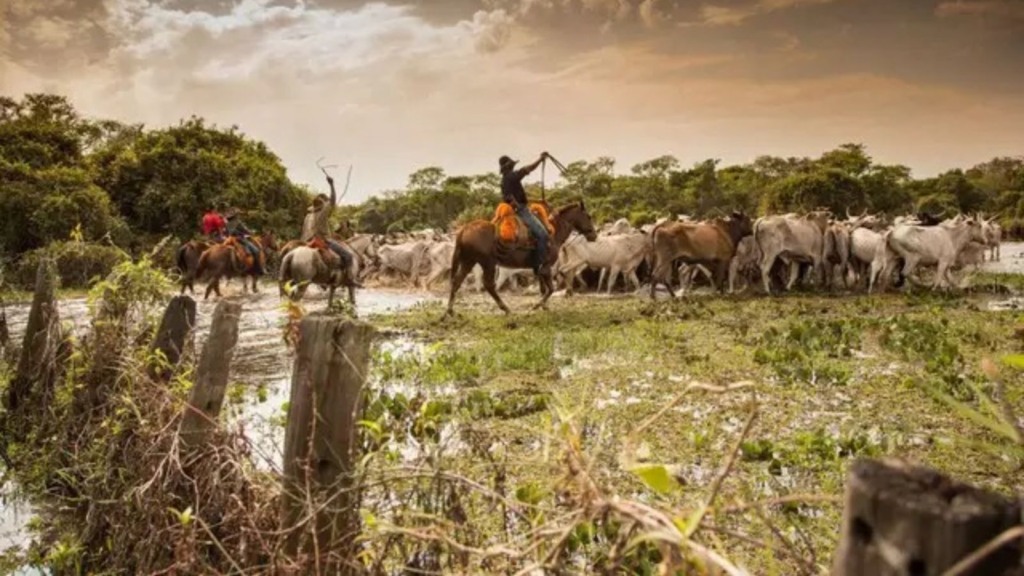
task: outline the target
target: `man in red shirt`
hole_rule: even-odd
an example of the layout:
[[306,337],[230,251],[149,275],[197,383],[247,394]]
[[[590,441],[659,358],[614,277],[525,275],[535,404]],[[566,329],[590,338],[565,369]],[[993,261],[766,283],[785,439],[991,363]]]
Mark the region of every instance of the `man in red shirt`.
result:
[[213,242],[219,243],[224,240],[226,227],[226,222],[222,215],[216,209],[212,204],[202,218],[202,228],[203,234]]

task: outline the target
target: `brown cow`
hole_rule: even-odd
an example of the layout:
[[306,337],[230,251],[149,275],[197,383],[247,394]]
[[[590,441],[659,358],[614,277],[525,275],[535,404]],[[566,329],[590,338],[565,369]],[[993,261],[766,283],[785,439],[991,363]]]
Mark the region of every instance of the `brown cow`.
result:
[[676,298],[667,280],[674,262],[678,260],[688,264],[700,264],[713,271],[715,288],[720,291],[724,290],[729,265],[741,239],[752,234],[753,230],[751,219],[743,213],[734,211],[729,218],[717,218],[707,222],[696,223],[690,222],[667,222],[655,228],[652,232],[653,253],[651,260],[652,271],[651,286],[651,296],[654,300],[658,284],[664,284],[673,298]]

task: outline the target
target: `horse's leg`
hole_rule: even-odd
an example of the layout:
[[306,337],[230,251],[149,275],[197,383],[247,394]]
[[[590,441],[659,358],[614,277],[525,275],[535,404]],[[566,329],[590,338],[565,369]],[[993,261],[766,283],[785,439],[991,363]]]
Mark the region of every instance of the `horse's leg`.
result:
[[[496,288],[496,266],[494,263],[484,264],[480,263],[483,269],[483,282],[486,290],[502,310],[507,314],[511,314],[510,310],[500,297]],[[452,295],[454,296],[454,291]]]
[[350,283],[347,287],[349,299],[349,301],[354,310],[356,304],[355,297],[355,286]]
[[208,283],[207,287],[205,291],[204,300],[208,300],[209,297],[211,292],[213,291],[215,279],[211,279]]
[[542,309],[547,310],[547,303],[553,291],[552,288],[553,286],[550,271],[549,269],[548,271],[544,272],[539,276],[538,280],[542,287],[547,287],[546,291],[542,291],[542,298],[537,304],[533,306],[532,310]]
[[450,316],[454,315],[454,303],[456,294],[467,276],[473,269],[473,265],[460,261],[456,261],[453,265],[451,285],[450,288],[450,295],[447,309],[446,316]]
[[258,278],[254,273],[251,277],[252,281],[252,289],[254,294],[258,293]]

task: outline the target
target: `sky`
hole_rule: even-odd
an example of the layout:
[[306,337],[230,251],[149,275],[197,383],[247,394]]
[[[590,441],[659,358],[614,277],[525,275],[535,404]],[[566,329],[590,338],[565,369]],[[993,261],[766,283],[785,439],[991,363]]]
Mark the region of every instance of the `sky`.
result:
[[919,178],[1003,155],[1024,155],[1024,0],[391,0],[382,3],[333,0],[5,0],[0,5],[0,94],[15,97],[41,91],[64,94],[83,114],[164,128],[194,114],[224,128],[235,124],[248,136],[265,141],[281,157],[294,181],[324,188],[316,160],[353,168],[347,203],[405,185],[412,171],[436,164],[452,175],[497,171],[497,158],[505,153],[526,163],[545,150],[563,162],[612,155],[620,173],[647,159],[671,153],[685,166],[713,157],[727,164],[750,162],[758,155],[816,156],[845,142],[862,142],[877,161],[906,164]]

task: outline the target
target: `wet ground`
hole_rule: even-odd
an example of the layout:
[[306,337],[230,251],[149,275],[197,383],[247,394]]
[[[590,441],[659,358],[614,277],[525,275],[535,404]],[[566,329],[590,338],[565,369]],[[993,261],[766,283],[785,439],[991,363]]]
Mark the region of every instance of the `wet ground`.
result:
[[[225,292],[226,296],[238,298],[244,304],[239,329],[239,337],[232,368],[231,382],[245,382],[248,388],[241,405],[228,408],[231,423],[244,426],[253,442],[258,464],[264,468],[280,468],[284,429],[278,422],[283,415],[282,406],[288,399],[292,362],[282,339],[282,310],[276,287],[269,283],[262,285],[259,295],[241,294],[241,285],[234,283]],[[424,301],[443,298],[440,288],[435,292],[367,289],[357,293],[357,310],[360,317],[407,308]],[[30,510],[16,502],[0,500],[0,551],[10,546],[25,544],[24,526],[31,516]],[[1024,243],[1005,243],[1001,249],[1001,261],[984,263],[982,271],[998,273],[1024,273]],[[81,335],[88,329],[89,319],[88,305],[84,298],[60,301],[61,320]],[[12,339],[20,340],[27,321],[29,306],[28,302],[8,306],[6,312]],[[201,346],[205,340],[216,301],[203,302],[200,295],[198,302],[197,346]],[[310,311],[322,309],[326,304],[325,296],[312,288],[302,304]],[[458,298],[460,302],[490,300],[486,296],[464,289]],[[399,340],[385,343],[399,352],[416,353],[411,343]],[[1016,299],[1010,299],[1005,303],[1007,307],[1016,307]],[[0,499],[6,491],[0,486]]]
[[[279,469],[282,455],[284,428],[273,423],[282,413],[282,406],[289,398],[292,362],[282,339],[282,303],[273,284],[262,285],[259,295],[242,294],[240,285],[236,283],[225,291],[225,296],[237,298],[243,306],[239,327],[238,343],[232,363],[231,382],[244,382],[247,389],[240,406],[227,406],[230,422],[244,426],[253,444],[259,466],[266,469]],[[396,291],[367,289],[357,292],[357,313],[361,317],[402,309],[437,297],[427,292],[412,293]],[[0,551],[14,545],[27,544],[23,528],[31,517],[31,509],[9,498],[0,500]],[[85,297],[61,301],[59,307],[61,321],[77,334],[84,334],[88,329],[90,318],[88,304]],[[12,340],[18,342],[22,338],[27,322],[30,303],[20,303],[7,306],[6,312]],[[216,301],[203,302],[200,295],[198,299],[196,344],[200,347],[205,342]],[[308,312],[325,308],[326,298],[313,288],[302,302]],[[10,491],[0,487],[0,498]],[[396,343],[400,350],[404,344]]]

